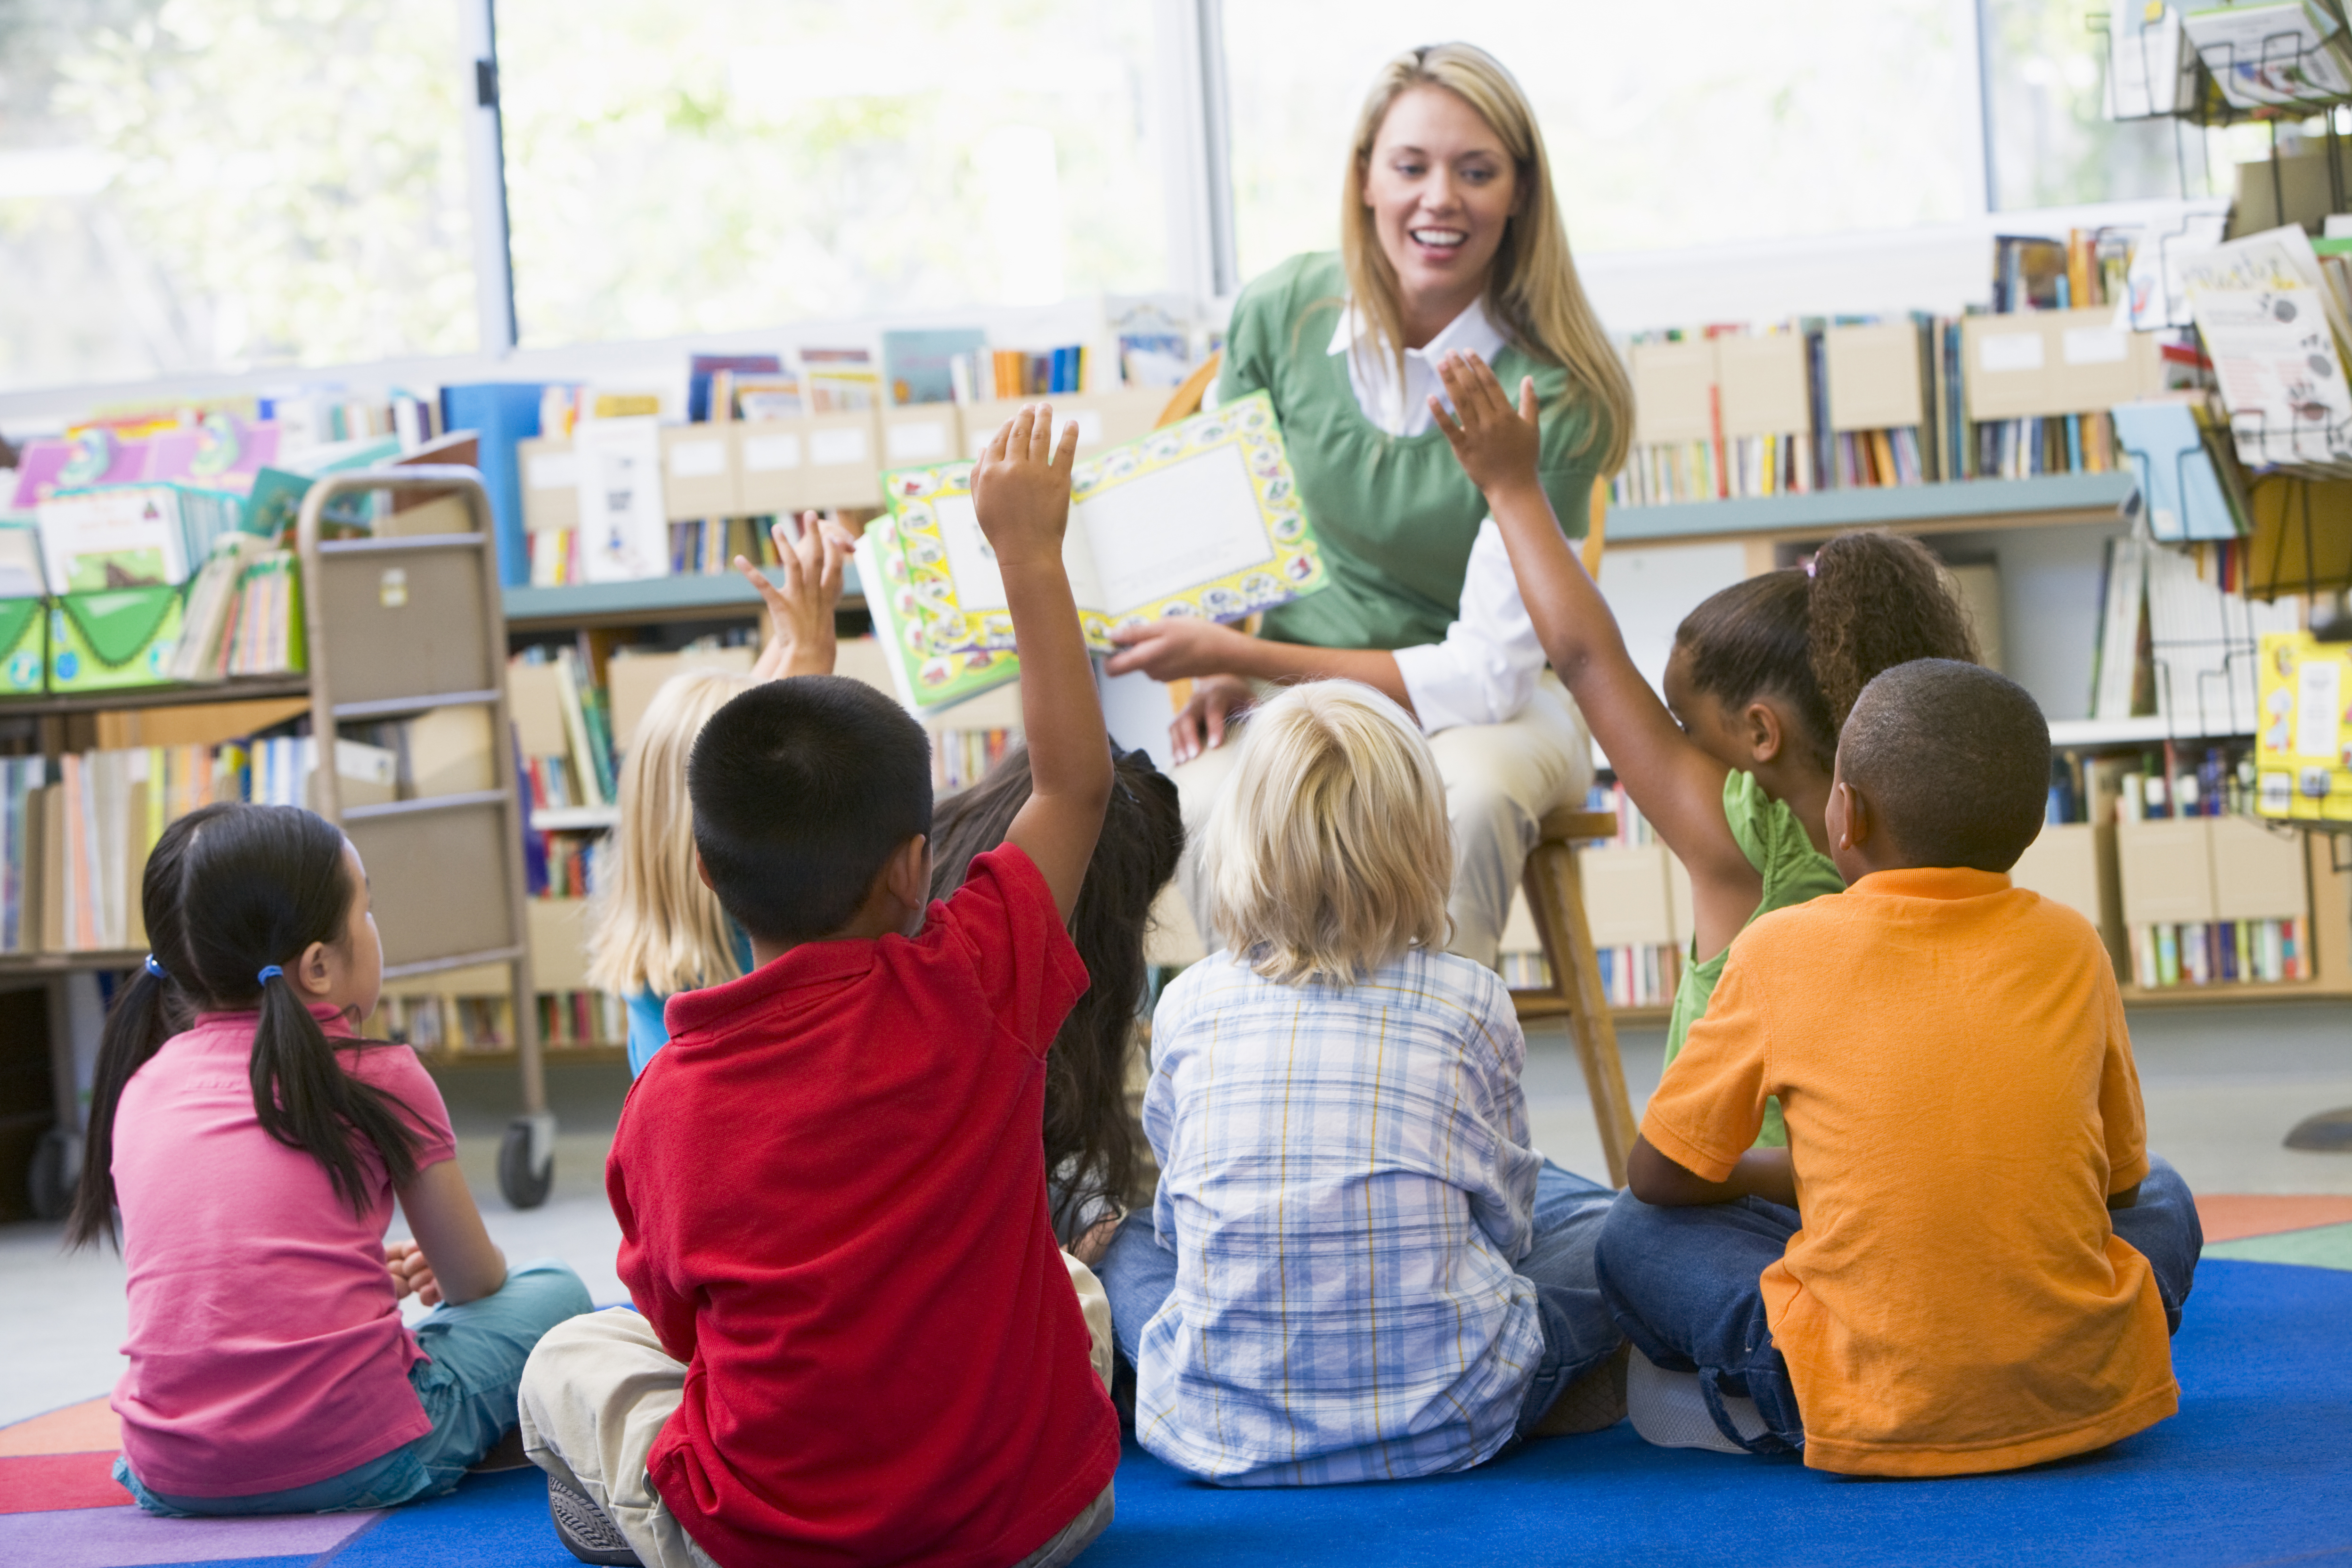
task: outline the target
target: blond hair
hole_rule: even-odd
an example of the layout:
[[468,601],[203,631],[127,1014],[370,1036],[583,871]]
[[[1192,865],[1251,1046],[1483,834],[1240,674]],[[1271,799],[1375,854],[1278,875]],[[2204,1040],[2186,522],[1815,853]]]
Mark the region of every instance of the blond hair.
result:
[[1349,289],[1358,306],[1381,331],[1401,384],[1404,376],[1402,314],[1394,269],[1379,243],[1372,213],[1364,205],[1365,178],[1377,136],[1394,101],[1411,88],[1433,85],[1457,95],[1493,129],[1514,163],[1521,209],[1509,219],[1490,271],[1486,300],[1505,333],[1525,353],[1570,372],[1570,400],[1584,403],[1593,416],[1575,449],[1580,453],[1601,441],[1601,475],[1613,475],[1624,463],[1633,425],[1633,397],[1630,378],[1587,299],[1573,263],[1538,121],[1523,90],[1500,61],[1469,43],[1445,43],[1412,49],[1388,61],[1366,99],[1356,127],[1343,187],[1342,254]]
[[1410,716],[1381,692],[1349,680],[1325,680],[1296,686],[1260,708],[1250,719],[1239,760],[1207,830],[1203,852],[1213,923],[1227,947],[1260,974],[1279,984],[1353,984],[1414,947],[1440,948],[1451,938],[1447,904],[1454,857],[1443,784],[1433,754]]
[[644,988],[664,996],[740,977],[732,926],[715,895],[698,876],[687,775],[688,752],[706,722],[722,704],[757,682],[745,674],[691,668],[669,679],[657,689],[636,723],[620,771],[618,820],[606,856],[591,925],[589,979],[598,988],[630,996]]

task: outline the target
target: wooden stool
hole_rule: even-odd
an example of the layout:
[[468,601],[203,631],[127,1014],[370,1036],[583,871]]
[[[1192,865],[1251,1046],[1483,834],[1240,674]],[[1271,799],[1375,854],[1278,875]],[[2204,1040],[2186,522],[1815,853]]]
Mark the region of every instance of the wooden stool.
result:
[[1549,814],[1538,825],[1538,838],[1526,863],[1524,888],[1551,978],[1549,989],[1515,991],[1514,999],[1521,1020],[1565,1016],[1587,1084],[1612,1186],[1624,1185],[1626,1163],[1637,1130],[1624,1080],[1615,1029],[1601,981],[1584,903],[1576,846],[1580,841],[1613,838],[1619,827],[1615,816],[1606,813],[1564,809]]
[[[1637,1131],[1623,1079],[1621,1058],[1583,902],[1576,845],[1582,840],[1613,838],[1618,826],[1612,815],[1565,807],[1550,813],[1539,823],[1538,842],[1526,862],[1523,883],[1552,981],[1550,990],[1514,993],[1519,1018],[1567,1016],[1592,1104],[1612,1186],[1624,1185],[1627,1157]],[[1197,413],[1221,365],[1221,353],[1212,355],[1174,392],[1158,420],[1163,426]],[[1590,502],[1589,530],[1581,546],[1583,564],[1598,580],[1605,531],[1607,498],[1606,481],[1596,481]],[[1190,682],[1171,683],[1171,701],[1180,708],[1188,698]]]

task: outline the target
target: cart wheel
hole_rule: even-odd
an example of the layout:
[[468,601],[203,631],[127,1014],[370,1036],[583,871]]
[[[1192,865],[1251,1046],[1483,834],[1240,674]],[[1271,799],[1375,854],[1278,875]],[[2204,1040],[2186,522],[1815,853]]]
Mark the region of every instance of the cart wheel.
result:
[[28,1203],[36,1218],[48,1222],[65,1217],[73,1200],[73,1184],[69,1173],[73,1165],[70,1136],[61,1129],[52,1128],[37,1143],[27,1174]]
[[519,1210],[536,1208],[546,1200],[552,1184],[553,1155],[551,1145],[534,1169],[530,1119],[523,1118],[511,1122],[501,1143],[498,1165],[499,1190],[510,1205]]

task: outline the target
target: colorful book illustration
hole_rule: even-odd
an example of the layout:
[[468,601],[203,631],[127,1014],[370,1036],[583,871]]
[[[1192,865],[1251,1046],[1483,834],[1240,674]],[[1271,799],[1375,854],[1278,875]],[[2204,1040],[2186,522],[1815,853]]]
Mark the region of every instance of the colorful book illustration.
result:
[[152,585],[176,585],[185,581],[219,537],[236,529],[242,518],[242,502],[226,493],[164,483],[55,490],[39,503],[37,514],[49,590],[57,594]]
[[[1076,466],[1064,556],[1089,647],[1108,652],[1111,628],[1171,617],[1197,617],[1227,622],[1297,599],[1326,585],[1328,579],[1267,395],[1259,393],[1087,458]],[[910,612],[929,654],[1011,649],[1015,640],[1002,583],[971,504],[970,461],[895,470],[885,476],[885,488],[904,563]]]
[[883,517],[869,525],[856,545],[855,561],[878,645],[899,701],[924,717],[1018,679],[1018,659],[1012,652],[989,650],[938,652],[927,647],[924,620],[894,518]]

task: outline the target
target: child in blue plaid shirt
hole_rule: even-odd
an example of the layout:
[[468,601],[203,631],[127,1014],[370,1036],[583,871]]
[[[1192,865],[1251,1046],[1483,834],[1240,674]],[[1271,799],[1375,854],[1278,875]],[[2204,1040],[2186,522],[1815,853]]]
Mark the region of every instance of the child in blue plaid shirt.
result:
[[1523,1436],[1598,1429],[1623,1415],[1623,1347],[1597,1289],[1593,1249],[1612,1194],[1551,1165],[1528,1145],[1523,1039],[1507,991],[1489,969],[1445,952],[1452,852],[1442,780],[1418,728],[1399,707],[1367,686],[1336,680],[1295,687],[1259,710],[1203,847],[1221,951],[1173,981],[1157,1008],[1143,1123],[1162,1173],[1153,1214],[1129,1216],[1101,1268],[1118,1346],[1137,1369],[1137,1437],[1163,1460],[1224,1485],[1310,1485],[1429,1474],[1475,1467]]

